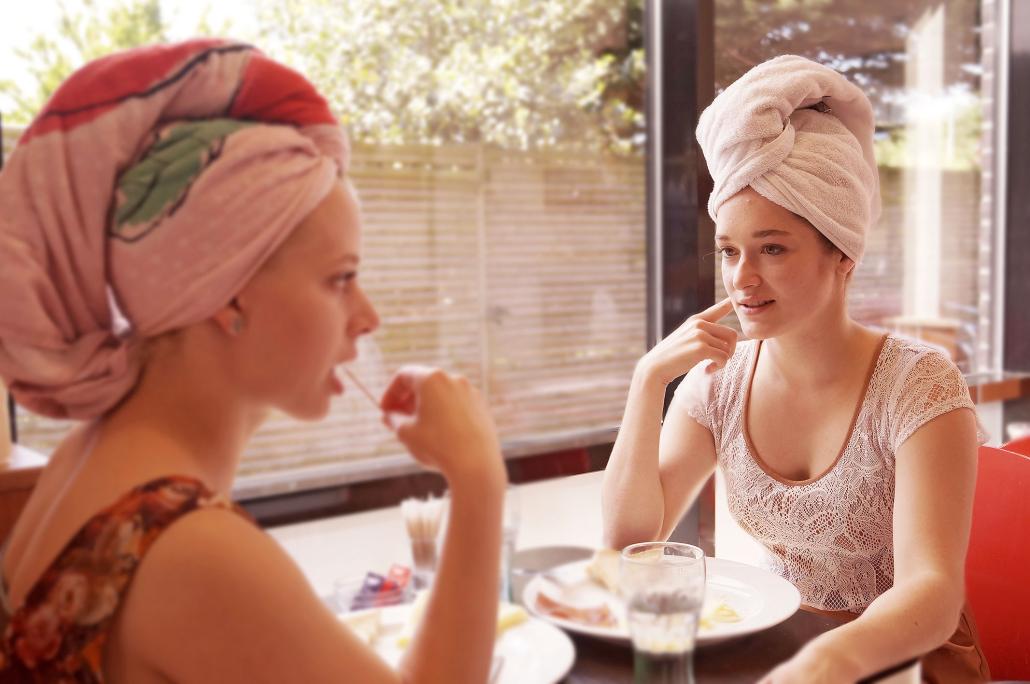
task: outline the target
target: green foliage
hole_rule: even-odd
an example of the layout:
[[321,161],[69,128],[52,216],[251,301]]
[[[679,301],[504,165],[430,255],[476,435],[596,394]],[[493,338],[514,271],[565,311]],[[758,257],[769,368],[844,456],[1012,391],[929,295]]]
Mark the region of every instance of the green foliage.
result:
[[723,89],[752,67],[777,55],[789,53],[808,57],[837,69],[862,88],[873,104],[880,131],[876,142],[877,158],[881,166],[900,167],[916,164],[908,137],[914,117],[925,116],[909,107],[928,95],[914,91],[910,68],[914,57],[910,43],[920,22],[935,12],[943,11],[943,39],[946,46],[940,66],[945,92],[936,93],[937,114],[943,121],[941,145],[945,148],[944,167],[950,169],[978,168],[980,139],[981,109],[977,96],[980,90],[981,55],[980,0],[908,0],[904,3],[881,0],[716,0],[715,88]]
[[319,85],[356,139],[380,143],[447,143],[484,142],[513,150],[572,145],[620,152],[641,151],[644,139],[643,97],[644,71],[642,26],[643,0],[558,0],[542,3],[531,0],[506,0],[418,2],[399,0],[261,0],[261,23],[267,28],[261,43],[270,54],[285,60]]
[[[643,49],[644,0],[432,0],[251,0],[257,7],[259,46],[307,75],[326,94],[356,140],[376,144],[404,143],[427,144],[484,143],[507,149],[532,149],[573,146],[623,154],[641,154],[644,146],[645,59]],[[941,6],[938,0],[892,3],[884,0],[716,0],[716,87],[724,87],[753,65],[784,52],[810,56],[843,72],[869,94],[883,127],[877,147],[886,165],[906,165],[905,99],[909,94],[907,41],[922,18]],[[160,0],[79,0],[76,12],[64,4],[59,26],[34,37],[30,48],[18,52],[35,85],[33,92],[20,92],[9,82],[0,84],[0,92],[14,98],[16,110],[5,113],[7,122],[25,125],[72,68],[112,50],[167,39]],[[979,91],[978,0],[950,0],[944,5],[947,43],[943,82],[972,96]],[[956,167],[976,166],[979,114],[975,103],[954,114],[955,147],[947,163]],[[195,33],[209,36],[213,31],[203,17]],[[230,26],[220,26],[218,34],[237,34]]]
[[15,104],[15,110],[5,113],[5,120],[16,125],[27,125],[58,86],[74,69],[91,60],[114,51],[166,40],[166,27],[161,15],[160,0],[121,0],[114,4],[101,5],[95,0],[80,0],[77,9],[71,9],[63,2],[59,2],[61,14],[56,30],[44,31],[34,36],[28,48],[16,50],[16,55],[20,58],[35,84],[35,90],[23,92],[11,81],[0,81],[0,92],[11,98]]
[[[971,102],[951,112],[945,109],[936,112],[939,118],[941,138],[939,142],[940,157],[934,164],[943,170],[960,171],[981,168],[981,156],[982,108],[978,102]],[[920,160],[916,158],[917,153],[910,142],[905,127],[897,126],[884,131],[875,142],[876,157],[880,167],[901,168],[918,166]]]

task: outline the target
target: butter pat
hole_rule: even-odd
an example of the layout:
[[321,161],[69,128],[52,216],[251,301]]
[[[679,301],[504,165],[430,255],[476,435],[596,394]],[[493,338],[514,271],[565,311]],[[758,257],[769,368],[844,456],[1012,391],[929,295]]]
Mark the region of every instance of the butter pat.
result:
[[528,616],[526,612],[522,606],[516,604],[506,603],[501,603],[499,607],[497,625],[497,636],[500,636],[504,631],[520,624],[527,620]]
[[362,641],[366,644],[371,644],[378,634],[381,626],[381,618],[379,610],[372,610],[361,613],[355,614],[345,614],[340,616],[340,620]]

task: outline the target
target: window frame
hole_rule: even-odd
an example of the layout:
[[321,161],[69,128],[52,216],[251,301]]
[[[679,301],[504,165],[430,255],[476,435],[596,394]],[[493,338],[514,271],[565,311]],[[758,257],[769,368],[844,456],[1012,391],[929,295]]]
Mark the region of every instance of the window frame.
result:
[[[714,239],[714,225],[707,213],[707,199],[713,186],[694,134],[701,112],[714,96],[714,0],[648,0],[645,7],[644,47],[647,63],[646,117],[648,136],[645,151],[646,179],[647,321],[647,349],[676,329],[688,316],[715,303],[714,261],[703,258]],[[380,480],[380,505],[391,505],[413,492],[438,493],[443,489],[442,477],[426,474],[419,465],[391,458],[375,467],[378,477],[363,477],[369,472],[367,461],[361,475],[324,487],[268,496],[244,497],[244,502],[260,519],[301,520],[324,514],[327,507],[340,511],[351,509],[347,502],[354,492],[367,489],[371,481]],[[586,449],[590,469],[603,469],[617,432],[616,428],[574,435],[564,440],[502,442],[502,448],[512,481],[524,481],[520,460],[543,462],[570,449]],[[672,535],[677,539],[696,543],[699,537],[710,540],[714,530],[713,483],[709,483],[699,502],[690,509]],[[665,400],[666,410],[679,381],[668,387]],[[547,467],[538,470],[533,478],[549,476]],[[566,474],[560,464],[554,464],[553,475]],[[693,69],[681,68],[684,63],[695,65]]]
[[[645,4],[644,48],[647,61],[647,104],[646,189],[647,311],[645,335],[648,349],[690,315],[715,303],[714,261],[704,256],[714,237],[714,227],[705,207],[712,183],[694,137],[698,115],[714,96],[714,0],[648,0]],[[1030,223],[1030,196],[1020,191],[1030,183],[1030,91],[1015,86],[1030,79],[1030,28],[1030,5],[996,0],[1005,37],[999,45],[1003,84],[998,95],[996,116],[1007,118],[1005,141],[999,140],[995,166],[1006,181],[998,196],[999,204],[994,235],[999,254],[995,264],[1003,267],[994,285],[998,302],[993,355],[1007,369],[1030,371],[1030,317],[1024,316],[1023,303],[1030,299],[1030,279],[1020,267],[1030,262],[1030,232],[1004,229],[1019,222]],[[407,458],[386,458],[372,466],[365,460],[351,472],[326,480],[326,486],[262,496],[259,490],[241,497],[263,519],[262,511],[274,511],[276,519],[302,520],[340,512],[393,504],[414,490],[440,491],[444,482]],[[521,462],[546,462],[556,450],[585,449],[590,455],[588,469],[603,468],[616,433],[616,429],[579,433],[562,440],[505,442],[501,447],[516,482]],[[706,540],[714,526],[709,484],[675,535]],[[1005,418],[1030,418],[1030,402],[1005,404]],[[11,438],[17,444],[16,404],[9,395]],[[359,489],[376,491],[360,497],[366,501],[355,509],[352,493]],[[666,409],[676,385],[668,387]],[[4,130],[0,115],[0,141]]]
[[[18,440],[18,429],[16,415],[17,408],[12,395],[8,392],[6,396],[7,406],[7,418],[9,425],[9,434],[11,445],[17,444]],[[3,117],[2,112],[0,112],[0,170],[3,169],[5,161],[5,149],[3,145],[4,136]]]

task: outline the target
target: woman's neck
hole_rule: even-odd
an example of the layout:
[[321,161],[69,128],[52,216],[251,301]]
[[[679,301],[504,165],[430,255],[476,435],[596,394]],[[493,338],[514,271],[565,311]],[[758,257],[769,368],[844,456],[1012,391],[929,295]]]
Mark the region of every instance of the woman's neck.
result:
[[844,310],[795,331],[762,342],[762,355],[769,361],[779,377],[793,387],[808,387],[825,385],[847,380],[847,374],[844,370],[858,367],[865,369],[869,351],[882,336],[864,327],[851,319]]
[[262,420],[263,412],[247,406],[228,386],[221,384],[209,374],[182,368],[153,364],[145,370],[135,390],[125,401],[101,421],[99,442],[106,448],[96,450],[97,458],[124,458],[128,453],[135,470],[147,477],[168,474],[183,474],[197,477],[214,490],[227,494],[231,491],[236,470],[245,445]]

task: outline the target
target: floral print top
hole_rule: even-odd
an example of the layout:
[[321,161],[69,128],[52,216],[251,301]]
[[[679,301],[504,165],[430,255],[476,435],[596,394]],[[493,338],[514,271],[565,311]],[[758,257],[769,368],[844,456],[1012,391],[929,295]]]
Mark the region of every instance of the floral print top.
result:
[[[69,542],[31,590],[22,606],[9,616],[0,646],[0,682],[23,683],[95,684],[103,682],[102,664],[105,643],[119,604],[148,548],[168,526],[190,511],[205,508],[221,508],[235,511],[250,519],[245,511],[222,495],[215,495],[195,478],[170,475],[142,484],[90,519]],[[0,611],[0,623],[8,618],[8,610]]]

